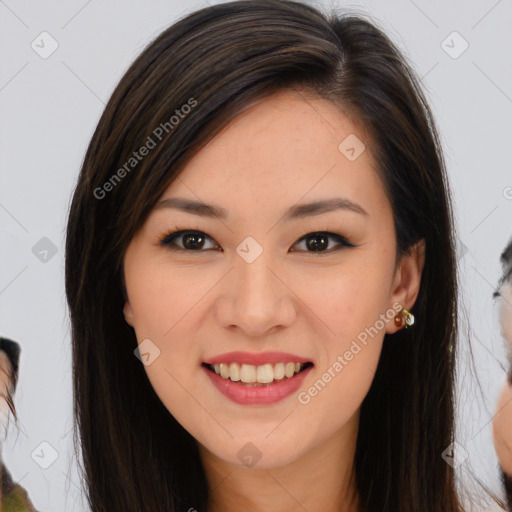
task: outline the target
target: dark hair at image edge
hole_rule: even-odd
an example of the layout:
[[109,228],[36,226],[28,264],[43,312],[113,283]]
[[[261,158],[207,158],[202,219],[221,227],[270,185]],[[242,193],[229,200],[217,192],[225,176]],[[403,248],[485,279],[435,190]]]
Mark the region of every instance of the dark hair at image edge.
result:
[[[0,336],[0,351],[4,353],[8,362],[7,367],[0,368],[0,371],[5,373],[8,377],[7,379],[8,383],[0,398],[5,400],[9,410],[13,417],[16,425],[19,426],[19,421],[14,402],[14,395],[18,380],[19,372],[19,363],[21,348],[19,344],[11,339],[5,338]],[[8,421],[10,420],[10,416],[8,416]],[[7,434],[7,429],[5,433]]]
[[502,274],[499,281],[498,286],[493,294],[493,298],[499,296],[501,288],[506,282],[512,283],[512,237],[500,256],[500,260],[502,267]]
[[[423,237],[426,242],[426,257],[419,295],[412,311],[417,318],[413,327],[386,338],[373,384],[362,405],[355,466],[362,509],[367,512],[453,512],[461,510],[453,470],[440,455],[454,439],[454,387],[457,310],[457,284],[451,204],[440,145],[429,107],[409,66],[382,31],[359,16],[322,13],[307,5],[290,1],[244,0],[210,6],[185,16],[159,35],[135,60],[114,90],[88,146],[70,208],[66,239],[65,283],[72,330],[75,442],[81,446],[87,495],[92,511],[186,511],[190,508],[205,512],[209,493],[195,440],[169,413],[153,390],[140,361],[133,353],[138,344],[133,330],[123,319],[124,296],[122,261],[127,246],[162,194],[192,157],[235,116],[275,91],[294,88],[302,95],[325,98],[361,122],[393,209],[397,239],[397,259]],[[192,98],[198,103],[131,172],[101,200],[93,196],[165,120]]]

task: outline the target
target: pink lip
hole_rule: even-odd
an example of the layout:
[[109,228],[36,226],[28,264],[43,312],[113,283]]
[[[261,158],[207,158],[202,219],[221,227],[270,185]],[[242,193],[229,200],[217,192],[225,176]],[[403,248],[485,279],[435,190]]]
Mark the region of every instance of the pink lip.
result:
[[233,382],[229,379],[225,379],[205,366],[201,366],[219,391],[232,401],[239,404],[246,405],[266,405],[278,402],[286,398],[298,390],[306,376],[313,367],[312,365],[290,378],[265,386],[247,386],[238,382]]
[[267,364],[273,364],[281,362],[286,363],[290,362],[299,363],[306,363],[311,361],[293,354],[281,352],[269,352],[253,353],[236,351],[232,352],[226,353],[210,358],[205,361],[206,364],[215,364],[236,362],[240,364],[250,364],[256,366]]

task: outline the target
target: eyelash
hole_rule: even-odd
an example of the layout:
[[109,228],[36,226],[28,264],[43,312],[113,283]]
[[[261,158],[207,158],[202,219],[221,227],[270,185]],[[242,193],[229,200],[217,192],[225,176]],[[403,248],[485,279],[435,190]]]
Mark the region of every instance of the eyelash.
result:
[[[158,245],[165,246],[171,250],[179,252],[204,252],[212,249],[200,249],[196,250],[186,249],[177,246],[174,242],[174,240],[186,234],[200,234],[213,241],[215,240],[205,233],[197,229],[183,228],[176,226],[174,231],[167,231],[159,237]],[[340,244],[334,249],[331,248],[323,251],[314,251],[300,250],[296,252],[308,252],[312,254],[329,254],[344,247],[350,248],[357,247],[357,245],[353,244],[345,237],[336,233],[325,231],[314,231],[304,235],[298,239],[295,245],[304,240],[311,235],[323,235],[329,238],[336,239]]]

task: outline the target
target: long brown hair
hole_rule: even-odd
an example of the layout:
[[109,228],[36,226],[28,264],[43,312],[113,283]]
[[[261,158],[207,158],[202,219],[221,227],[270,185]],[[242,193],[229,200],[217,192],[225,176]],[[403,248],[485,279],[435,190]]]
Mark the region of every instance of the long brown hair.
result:
[[4,400],[15,421],[15,425],[19,426],[19,422],[14,402],[14,393],[17,386],[19,370],[19,363],[21,348],[17,342],[0,336],[0,374],[2,374],[2,381],[6,382],[6,386],[0,385],[0,400]]
[[[88,500],[94,512],[207,510],[208,489],[196,442],[160,402],[133,350],[138,346],[133,330],[125,323],[122,312],[125,296],[122,261],[125,250],[161,195],[195,153],[237,115],[253,102],[279,90],[296,87],[328,100],[361,121],[372,138],[372,151],[392,206],[397,239],[397,260],[418,240],[426,238],[426,256],[419,295],[413,309],[415,326],[386,338],[373,384],[362,404],[355,462],[357,484],[363,512],[454,512],[462,510],[455,483],[454,470],[440,455],[454,440],[454,383],[457,319],[457,283],[452,206],[441,149],[432,114],[413,71],[399,51],[376,24],[354,15],[325,14],[308,5],[288,0],[242,0],[210,6],[181,18],[150,43],[129,68],[110,97],[86,153],[70,209],[66,243],[66,291],[72,327],[75,441],[81,445]],[[150,139],[156,144],[144,158],[128,164],[134,152]],[[168,122],[174,114],[178,122]]]

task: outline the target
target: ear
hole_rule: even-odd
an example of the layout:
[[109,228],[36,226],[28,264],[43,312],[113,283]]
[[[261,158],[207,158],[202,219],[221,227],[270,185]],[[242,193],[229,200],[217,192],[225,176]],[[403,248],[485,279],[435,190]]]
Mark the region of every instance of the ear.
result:
[[[413,307],[419,293],[422,273],[424,268],[426,247],[425,239],[422,239],[411,247],[409,251],[403,256],[397,269],[393,280],[391,301],[389,306],[391,309],[393,304],[398,303],[401,305],[400,310],[396,312],[398,314],[401,309],[405,308],[409,310]],[[386,328],[386,333],[391,334],[401,329],[393,322],[389,322]]]
[[133,327],[133,312],[130,304],[129,301],[126,301],[123,309],[123,313],[125,317],[125,321],[131,326]]

